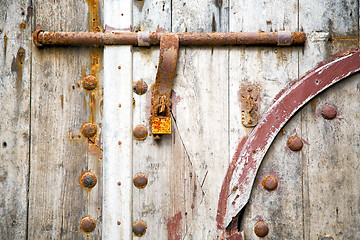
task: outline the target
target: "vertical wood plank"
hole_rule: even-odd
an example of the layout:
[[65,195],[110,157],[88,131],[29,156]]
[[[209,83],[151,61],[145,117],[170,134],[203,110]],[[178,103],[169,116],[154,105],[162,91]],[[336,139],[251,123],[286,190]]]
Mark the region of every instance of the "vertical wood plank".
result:
[[[302,234],[302,198],[301,183],[302,179],[301,166],[301,154],[294,154],[286,148],[287,139],[292,135],[297,135],[301,138],[301,118],[297,117],[283,129],[283,133],[276,138],[266,156],[258,172],[249,202],[244,211],[240,228],[244,233],[246,239],[257,239],[254,230],[254,226],[257,221],[262,220],[268,224],[270,231],[267,237],[271,239],[299,239]],[[259,109],[259,118],[270,107],[275,96],[287,85],[298,78],[298,52],[302,47],[291,47],[287,48],[275,47],[233,47],[230,52],[229,62],[230,66],[229,71],[230,80],[229,85],[230,137],[230,156],[234,156],[239,149],[238,144],[244,136],[249,134],[252,128],[245,128],[242,124],[240,106],[240,89],[243,84],[248,83],[255,84],[260,88]],[[298,0],[288,1],[284,6],[282,1],[261,1],[241,3],[236,1],[231,1],[230,14],[230,31],[298,31]],[[280,187],[275,191],[269,192],[261,186],[261,181],[268,175],[276,176]]]
[[[101,53],[99,49],[84,47],[56,47],[39,49],[33,46],[32,68],[31,119],[31,152],[29,220],[28,239],[79,239],[84,238],[101,239],[101,209],[100,205],[102,192],[101,145],[100,138],[101,132],[101,81],[94,91],[85,91],[81,84],[85,75],[92,74],[101,80]],[[97,1],[64,3],[58,2],[39,1],[34,1],[34,28],[41,28],[56,31],[87,31],[100,23],[99,12],[100,5]],[[79,181],[81,174],[86,171],[93,171],[99,180],[94,188],[88,190],[80,185]],[[81,135],[80,128],[84,122],[92,122],[97,125],[98,134],[89,140]],[[84,217],[89,215],[96,220],[97,226],[93,232],[87,234],[80,230],[80,220]],[[91,16],[91,21],[86,20]]]
[[[191,211],[188,211],[186,220],[189,227],[186,232],[185,239],[213,239],[218,237],[215,219],[221,184],[227,168],[229,156],[228,137],[228,53],[229,49],[225,47],[181,47],[179,54],[174,90],[178,99],[174,115],[178,131],[185,149],[190,161],[185,170],[185,178],[189,181],[192,176],[198,183],[197,187],[193,186],[193,190],[200,187],[202,195],[199,203],[192,201],[193,191],[189,187],[185,187],[185,205],[190,207]],[[199,31],[210,32],[214,31],[223,32],[228,32],[229,8],[228,1],[172,1],[172,31],[177,32],[192,32]]]
[[26,239],[27,231],[28,192],[29,174],[30,103],[31,42],[27,39],[31,32],[32,12],[31,1],[2,1],[0,9],[0,81],[1,85],[0,92],[0,98],[2,103],[0,107],[1,116],[0,123],[0,190],[0,239]]
[[[304,118],[302,122],[303,137],[310,145],[303,153],[304,173],[303,184],[304,206],[304,239],[313,239],[319,236],[331,236],[335,238],[346,239],[356,238],[353,234],[358,231],[358,218],[353,215],[353,210],[356,211],[357,207],[352,204],[359,198],[358,188],[354,182],[357,178],[356,159],[359,154],[357,148],[348,147],[357,144],[358,138],[353,135],[358,124],[353,114],[358,111],[359,107],[356,103],[356,76],[352,78],[334,86],[315,99],[312,104],[303,110]],[[308,34],[308,39],[304,51],[300,53],[299,72],[301,76],[320,62],[335,53],[357,47],[359,40],[359,1],[343,1],[333,0],[323,1],[319,4],[304,0],[299,0],[299,24]],[[326,121],[319,115],[322,107],[327,103],[332,104],[339,108],[342,116],[333,121]],[[352,148],[349,152],[343,150]],[[336,188],[340,185],[347,187]]]
[[[104,239],[132,239],[132,132],[132,46],[104,46],[104,107],[104,177],[103,212],[103,235]],[[104,3],[104,14],[105,30],[110,29],[120,29],[116,31],[131,31],[132,19],[132,1],[122,1],[106,0]]]
[[[144,141],[133,140],[133,172],[134,176],[140,172],[146,174],[148,178],[148,183],[146,187],[142,189],[138,189],[134,187],[133,208],[133,221],[142,220],[148,225],[144,236],[140,238],[134,237],[136,239],[158,239],[169,238],[167,222],[171,216],[175,216],[172,206],[177,205],[174,201],[171,189],[181,183],[173,183],[171,172],[171,158],[172,140],[171,136],[163,136],[160,141],[155,141],[150,133]],[[151,93],[150,89],[152,84],[154,83],[159,59],[159,46],[147,48],[145,47],[135,47],[133,52],[133,80],[138,81],[142,79],[148,86],[148,91],[143,95],[133,94],[135,104],[133,114],[133,126],[142,125],[146,126],[149,132],[151,131],[149,125]],[[134,1],[133,10],[133,21],[134,31],[171,31],[171,3],[168,1],[148,1]],[[183,192],[180,187],[176,190]]]

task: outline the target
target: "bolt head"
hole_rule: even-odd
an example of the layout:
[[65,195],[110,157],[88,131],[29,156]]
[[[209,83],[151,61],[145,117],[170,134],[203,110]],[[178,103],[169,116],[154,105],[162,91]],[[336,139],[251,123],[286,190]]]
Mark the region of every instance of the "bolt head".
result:
[[147,227],[146,223],[145,222],[141,220],[137,220],[137,221],[133,223],[132,230],[135,236],[140,237],[144,235],[146,231]]
[[145,81],[144,82],[141,78],[141,80],[139,80],[135,82],[133,82],[133,89],[134,93],[139,94],[137,95],[141,95],[145,94],[148,88],[148,86]]
[[337,111],[336,107],[335,107],[331,105],[326,105],[321,109],[321,113],[322,117],[328,120],[334,119],[337,115]]
[[87,90],[94,90],[96,87],[98,82],[95,76],[89,75],[88,75],[83,79],[82,84],[83,88]]
[[148,179],[146,175],[143,173],[139,173],[135,175],[133,179],[133,182],[135,186],[136,187],[140,189],[144,188],[144,186],[145,188],[148,182]]
[[81,175],[80,180],[81,184],[85,187],[89,188],[93,188],[96,184],[97,182],[97,178],[95,174],[89,171],[90,172],[86,172]]
[[90,138],[95,136],[97,132],[97,128],[95,124],[88,122],[86,123],[84,123],[81,128],[82,135],[87,138]]
[[278,184],[277,178],[274,176],[268,175],[270,176],[266,176],[262,181],[261,184],[266,190],[271,191],[275,190],[277,188]]
[[299,137],[295,136],[291,136],[288,140],[287,145],[288,146],[290,150],[295,151],[299,151],[301,150],[303,146],[303,142],[302,141]]
[[95,229],[96,225],[96,223],[95,219],[90,216],[85,216],[87,217],[83,217],[80,222],[80,229],[85,232],[87,233],[91,232]]
[[269,230],[268,225],[263,221],[259,221],[255,224],[254,229],[255,234],[259,237],[264,237],[268,234]]
[[134,138],[138,140],[145,140],[148,134],[148,130],[147,130],[146,126],[142,125],[139,125],[135,127],[133,131]]

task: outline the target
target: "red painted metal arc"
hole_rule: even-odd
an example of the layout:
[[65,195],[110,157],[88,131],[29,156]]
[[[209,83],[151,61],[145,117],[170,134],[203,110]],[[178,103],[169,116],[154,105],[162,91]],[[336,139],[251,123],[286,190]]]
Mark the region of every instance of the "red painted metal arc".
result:
[[[249,199],[252,187],[259,167],[265,155],[271,144],[281,129],[296,112],[318,94],[334,84],[344,79],[360,70],[360,49],[349,51],[338,58],[321,66],[310,72],[287,88],[277,97],[274,103],[265,114],[251,133],[242,148],[235,166],[231,164],[231,170],[225,178],[220,196],[217,217],[218,228],[222,230],[231,223],[232,219],[238,215],[241,209],[245,206]],[[229,177],[231,180],[229,184]]]

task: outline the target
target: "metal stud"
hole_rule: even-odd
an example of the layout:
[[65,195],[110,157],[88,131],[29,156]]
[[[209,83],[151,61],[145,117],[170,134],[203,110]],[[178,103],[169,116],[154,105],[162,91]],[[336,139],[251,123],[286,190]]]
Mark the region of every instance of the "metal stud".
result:
[[141,95],[145,94],[148,88],[148,86],[145,81],[144,82],[141,78],[141,80],[139,80],[135,82],[133,82],[133,89],[134,93],[139,94],[137,95]]
[[133,223],[132,230],[135,236],[139,237],[143,236],[146,232],[147,226],[145,222],[141,220],[137,220],[137,221]]
[[287,145],[288,146],[290,150],[295,151],[299,151],[301,150],[303,146],[303,142],[302,141],[299,137],[295,136],[291,136],[288,140]]
[[80,222],[80,226],[81,230],[87,233],[91,232],[95,229],[96,225],[96,220],[90,216],[85,216],[87,217],[83,217]]
[[97,182],[97,178],[95,174],[89,171],[87,172],[85,172],[81,175],[80,180],[81,184],[85,187],[89,188],[93,188],[96,184]]
[[96,135],[97,131],[97,128],[95,124],[88,122],[86,123],[84,123],[81,128],[82,135],[87,138],[90,138]]
[[140,140],[145,140],[148,134],[148,130],[147,130],[146,126],[142,125],[138,125],[134,128],[133,132],[133,136],[134,134],[135,139]]
[[97,84],[98,81],[97,81],[96,77],[95,77],[91,75],[88,75],[83,79],[82,84],[83,88],[87,90],[92,90],[96,88]]
[[259,237],[264,237],[268,234],[269,230],[268,225],[263,221],[259,221],[255,224],[254,229],[255,234]]
[[140,189],[144,188],[147,184],[148,183],[148,179],[146,175],[143,173],[138,173],[138,175],[137,173],[133,179],[133,182],[135,186],[136,187]]
[[262,181],[261,184],[266,190],[271,191],[275,190],[276,189],[278,185],[277,178],[275,176],[269,175],[270,176],[266,176]]
[[331,105],[324,105],[321,111],[322,118],[323,117],[328,120],[330,120],[336,117],[337,115],[337,111],[336,107],[335,107]]

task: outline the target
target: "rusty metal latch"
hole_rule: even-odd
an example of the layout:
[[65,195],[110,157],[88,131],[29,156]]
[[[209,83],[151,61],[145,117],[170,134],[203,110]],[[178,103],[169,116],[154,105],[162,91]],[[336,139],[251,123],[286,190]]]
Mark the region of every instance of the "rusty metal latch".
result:
[[[285,46],[294,45],[304,45],[307,35],[303,32],[291,32],[287,31],[271,32],[232,32],[228,33],[220,32],[201,32],[197,33],[193,32],[163,33],[159,32],[104,32],[48,32],[38,29],[33,34],[33,41],[37,46],[56,45],[123,45],[148,46],[160,44],[160,50],[159,63],[156,77],[156,81],[152,86],[151,91],[152,95],[151,102],[151,115],[149,121],[154,139],[160,139],[161,134],[171,134],[171,92],[178,54],[180,45],[187,46],[200,46],[265,45]],[[242,91],[244,101],[242,101],[243,117],[243,123],[245,127],[254,127],[258,121],[257,106],[258,89],[254,88],[249,93],[248,89]]]
[[151,100],[151,111],[150,124],[152,128],[152,132],[155,139],[159,139],[161,134],[171,134],[171,93],[175,71],[179,48],[179,37],[175,34],[166,34],[162,36],[160,43],[160,48],[159,63],[156,78],[156,82],[152,85],[151,90],[152,95]]

